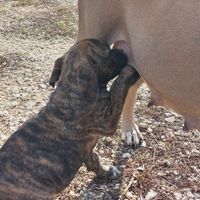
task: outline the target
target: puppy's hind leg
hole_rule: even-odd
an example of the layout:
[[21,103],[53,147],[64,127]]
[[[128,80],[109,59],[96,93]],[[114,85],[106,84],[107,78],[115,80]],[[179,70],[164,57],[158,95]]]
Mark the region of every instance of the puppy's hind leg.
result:
[[88,171],[92,171],[96,173],[97,177],[101,179],[115,179],[117,178],[117,174],[120,173],[118,169],[116,167],[112,166],[109,166],[111,167],[101,165],[101,163],[100,163],[98,155],[93,151],[92,152],[84,163],[85,163]]

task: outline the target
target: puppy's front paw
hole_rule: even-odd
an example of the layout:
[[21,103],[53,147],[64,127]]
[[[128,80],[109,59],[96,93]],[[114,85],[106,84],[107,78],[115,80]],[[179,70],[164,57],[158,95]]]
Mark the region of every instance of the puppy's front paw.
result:
[[98,173],[97,176],[99,179],[117,179],[118,176],[116,175],[120,174],[120,172],[117,168],[113,166],[108,166],[110,167],[106,166],[101,166],[103,167],[103,171],[100,172],[102,173]]
[[120,174],[120,172],[116,167],[112,166],[110,166],[108,172],[108,177],[106,178],[113,179],[117,179],[118,176],[116,175]]
[[85,160],[85,165],[86,163],[87,169],[88,171],[92,171],[96,173],[97,177],[97,178],[102,179],[115,179],[117,178],[117,174],[121,173],[120,172],[116,167],[112,166],[105,166],[101,165],[100,161],[99,163],[99,158],[97,154],[93,151],[89,156],[87,160]]

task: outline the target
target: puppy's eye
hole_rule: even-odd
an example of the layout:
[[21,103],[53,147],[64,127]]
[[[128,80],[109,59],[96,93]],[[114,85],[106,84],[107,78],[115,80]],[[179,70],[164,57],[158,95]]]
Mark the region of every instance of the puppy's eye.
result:
[[101,43],[103,48],[110,49],[110,45],[106,43],[102,43],[104,42]]
[[107,44],[105,44],[108,49],[110,49],[110,45],[106,43]]

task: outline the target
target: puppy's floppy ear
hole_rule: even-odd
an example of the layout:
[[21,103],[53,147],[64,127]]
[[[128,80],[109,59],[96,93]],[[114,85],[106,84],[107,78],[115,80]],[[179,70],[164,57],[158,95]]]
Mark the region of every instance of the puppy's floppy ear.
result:
[[64,58],[68,55],[68,52],[61,57],[56,60],[54,66],[50,79],[49,83],[54,89],[55,83],[55,81],[56,83],[59,79],[62,69],[63,62]]
[[98,100],[99,98],[99,92],[98,81],[97,76],[94,70],[90,65],[89,62],[85,61],[86,62],[82,62],[80,67],[77,73],[77,81],[80,92],[81,95],[86,98],[92,100]]

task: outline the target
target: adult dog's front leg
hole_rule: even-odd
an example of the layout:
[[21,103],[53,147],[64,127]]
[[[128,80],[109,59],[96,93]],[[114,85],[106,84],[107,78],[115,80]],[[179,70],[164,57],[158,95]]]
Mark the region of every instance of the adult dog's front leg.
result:
[[107,111],[106,116],[107,116],[102,123],[103,124],[104,122],[105,130],[108,130],[102,134],[106,136],[113,135],[116,130],[118,122],[120,118],[122,111],[128,92],[129,88],[133,85],[139,80],[140,76],[138,73],[132,66],[128,65],[122,69],[117,79],[116,79],[111,87],[110,92],[110,100]]
[[143,137],[139,130],[137,125],[135,123],[133,111],[135,103],[136,103],[136,97],[137,91],[139,87],[142,83],[143,81],[141,77],[137,82],[137,83],[132,86],[131,87],[128,92],[128,94],[126,98],[122,113],[122,140],[123,140],[129,145],[135,144],[134,145],[135,148],[139,143],[139,139],[143,139]]

